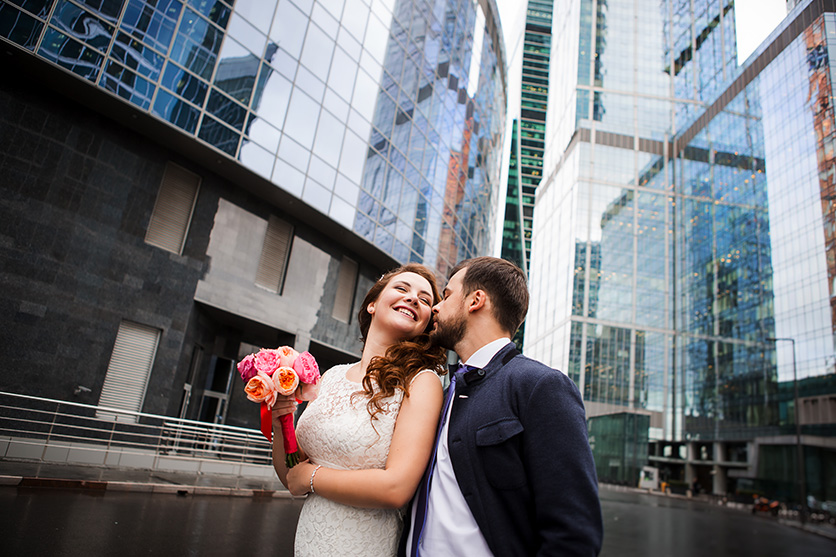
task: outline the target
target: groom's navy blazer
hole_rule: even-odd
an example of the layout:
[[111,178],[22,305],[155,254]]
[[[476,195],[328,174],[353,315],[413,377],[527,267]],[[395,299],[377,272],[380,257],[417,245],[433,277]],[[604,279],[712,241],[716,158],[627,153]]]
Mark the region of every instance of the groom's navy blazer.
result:
[[588,439],[584,407],[577,387],[565,374],[519,354],[510,342],[498,352],[481,374],[470,372],[458,383],[449,423],[448,446],[453,467],[460,489],[492,553],[497,557],[527,555],[594,556],[600,551],[603,534],[596,473]]

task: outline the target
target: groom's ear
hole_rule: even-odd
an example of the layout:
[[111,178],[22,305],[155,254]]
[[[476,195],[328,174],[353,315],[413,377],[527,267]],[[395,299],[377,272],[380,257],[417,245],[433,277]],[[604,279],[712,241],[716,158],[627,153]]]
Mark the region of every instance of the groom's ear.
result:
[[477,289],[472,292],[468,297],[466,307],[468,314],[479,310],[486,306],[487,300],[487,293],[483,290]]

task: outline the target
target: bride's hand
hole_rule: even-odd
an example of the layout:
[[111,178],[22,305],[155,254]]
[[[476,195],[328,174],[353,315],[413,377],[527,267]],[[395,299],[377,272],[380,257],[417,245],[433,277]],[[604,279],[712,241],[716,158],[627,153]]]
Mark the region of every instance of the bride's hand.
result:
[[308,460],[300,462],[288,471],[287,478],[288,489],[292,495],[299,496],[304,495],[310,492],[310,481],[311,475],[316,467]]
[[292,395],[288,396],[278,395],[277,399],[271,410],[274,429],[278,427],[277,431],[281,430],[278,422],[278,418],[283,415],[287,414],[291,414],[295,412],[298,404],[294,396]]

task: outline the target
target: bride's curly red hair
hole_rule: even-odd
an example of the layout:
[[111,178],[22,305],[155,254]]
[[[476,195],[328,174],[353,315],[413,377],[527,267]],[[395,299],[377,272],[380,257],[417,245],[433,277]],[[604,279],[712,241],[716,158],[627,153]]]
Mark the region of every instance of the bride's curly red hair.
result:
[[[442,375],[446,373],[447,351],[443,348],[430,342],[429,333],[434,322],[431,318],[422,334],[412,339],[401,341],[389,347],[384,355],[372,358],[362,382],[363,392],[369,399],[367,407],[373,420],[382,409],[382,400],[395,394],[397,389],[403,390],[405,398],[409,396],[409,389],[412,379],[422,370],[431,369]],[[367,294],[361,306],[358,317],[362,340],[366,341],[372,318],[367,309],[370,304],[376,301],[382,291],[395,276],[407,272],[412,272],[426,279],[431,287],[434,306],[440,299],[434,273],[426,266],[416,263],[409,263],[386,273],[374,284]]]

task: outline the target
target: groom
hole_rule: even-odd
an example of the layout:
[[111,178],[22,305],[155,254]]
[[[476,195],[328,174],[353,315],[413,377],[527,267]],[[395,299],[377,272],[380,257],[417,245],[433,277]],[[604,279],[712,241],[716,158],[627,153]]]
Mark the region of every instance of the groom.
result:
[[454,350],[467,366],[451,377],[451,386],[442,415],[437,449],[407,516],[399,555],[410,557],[549,555],[594,556],[600,551],[603,532],[596,473],[588,441],[584,407],[577,387],[566,375],[519,354],[510,339],[524,319],[529,305],[525,277],[518,267],[500,258],[480,257],[460,262],[452,271],[442,299],[433,309],[435,325],[431,335],[438,344]]

